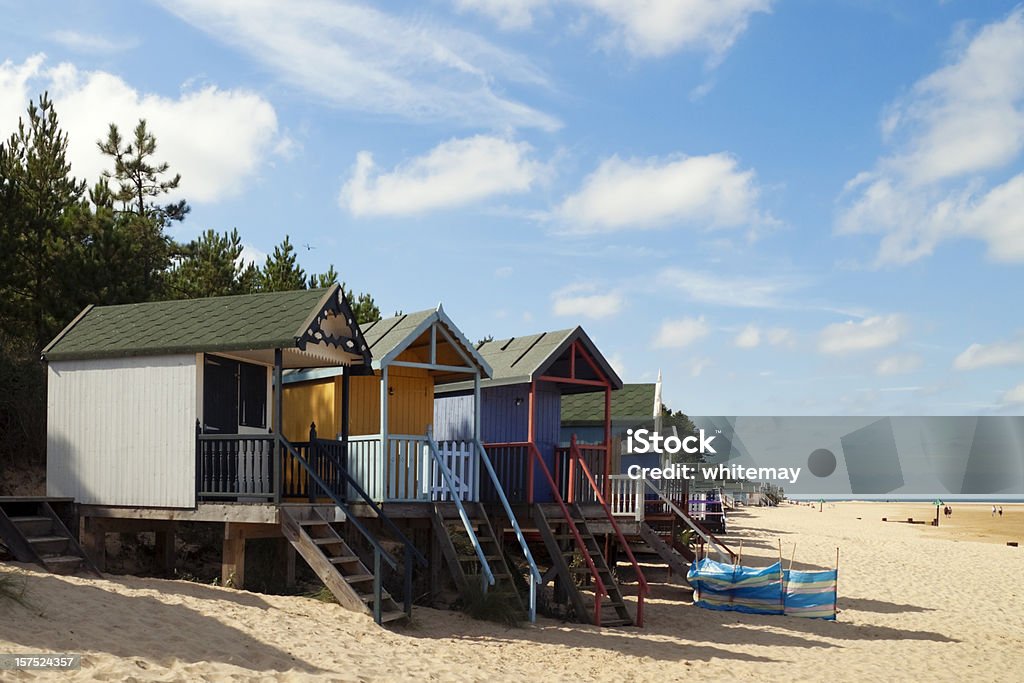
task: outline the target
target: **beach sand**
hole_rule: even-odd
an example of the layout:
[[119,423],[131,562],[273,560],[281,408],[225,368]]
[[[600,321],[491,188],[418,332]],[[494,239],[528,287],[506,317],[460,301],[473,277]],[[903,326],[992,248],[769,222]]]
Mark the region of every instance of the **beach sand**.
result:
[[838,622],[708,611],[676,601],[686,594],[673,585],[653,583],[646,628],[596,628],[543,620],[536,626],[514,629],[472,620],[456,613],[416,608],[413,625],[387,630],[338,606],[298,597],[269,596],[178,581],[117,577],[102,580],[55,576],[2,564],[0,570],[25,576],[33,608],[0,607],[0,653],[84,653],[83,669],[69,674],[14,673],[12,679],[57,678],[76,680],[302,680],[319,677],[345,681],[440,680],[687,680],[879,680],[884,679],[1024,681],[1024,548],[1005,547],[1005,540],[1023,540],[1024,508],[1006,505],[1003,520],[992,520],[987,507],[955,505],[954,524],[936,527],[881,522],[881,516],[934,518],[934,506],[845,503],[815,507],[787,505],[780,508],[740,510],[733,515],[730,541],[735,547],[743,537],[744,563],[763,566],[777,560],[779,538],[787,565],[796,542],[796,568],[831,567],[841,546]]

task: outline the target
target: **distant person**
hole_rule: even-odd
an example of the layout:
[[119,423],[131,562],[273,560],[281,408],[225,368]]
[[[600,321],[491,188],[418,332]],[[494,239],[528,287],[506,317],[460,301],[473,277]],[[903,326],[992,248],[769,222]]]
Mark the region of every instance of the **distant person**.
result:
[[1003,507],[1001,506],[999,506],[998,510],[998,514],[1001,518],[1003,515]]
[[993,504],[991,511],[991,516],[995,516],[997,511],[997,507],[994,505]]

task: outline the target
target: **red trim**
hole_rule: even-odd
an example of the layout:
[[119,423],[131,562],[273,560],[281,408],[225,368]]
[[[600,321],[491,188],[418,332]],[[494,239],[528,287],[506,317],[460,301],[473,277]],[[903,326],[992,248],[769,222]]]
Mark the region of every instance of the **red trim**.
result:
[[[625,552],[635,572],[638,584],[637,601],[637,615],[636,626],[643,627],[644,598],[649,594],[649,588],[645,577],[632,551],[606,502],[606,499],[578,449],[575,436],[573,434],[570,445],[570,465],[577,460],[602,508],[615,533],[617,540]],[[570,490],[575,487],[570,484]]]
[[[532,445],[535,439],[535,428],[534,421],[536,381],[530,383],[528,398],[528,442]],[[528,458],[527,467],[527,501],[530,505],[534,503],[534,467],[532,458]]]
[[603,387],[610,387],[610,383],[606,380],[601,381],[597,380],[590,380],[544,375],[538,377],[536,381],[545,381],[555,383],[576,384],[581,385]]

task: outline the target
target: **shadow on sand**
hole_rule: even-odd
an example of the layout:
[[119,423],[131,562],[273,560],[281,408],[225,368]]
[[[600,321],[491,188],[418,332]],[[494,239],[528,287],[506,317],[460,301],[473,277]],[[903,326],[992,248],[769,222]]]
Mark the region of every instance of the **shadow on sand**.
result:
[[[221,620],[200,613],[182,604],[172,604],[148,595],[126,595],[105,589],[102,584],[69,584],[57,577],[28,570],[27,582],[29,606],[6,608],[0,618],[0,641],[16,644],[25,651],[100,652],[123,658],[147,658],[168,666],[175,660],[188,663],[217,662],[248,668],[283,671],[294,670],[312,674],[321,671]],[[176,581],[147,581],[145,585],[136,585],[129,580],[122,583],[130,588],[156,590],[169,602],[186,597],[215,600],[247,608],[269,609],[269,605],[257,596],[247,593],[213,589],[207,586]]]

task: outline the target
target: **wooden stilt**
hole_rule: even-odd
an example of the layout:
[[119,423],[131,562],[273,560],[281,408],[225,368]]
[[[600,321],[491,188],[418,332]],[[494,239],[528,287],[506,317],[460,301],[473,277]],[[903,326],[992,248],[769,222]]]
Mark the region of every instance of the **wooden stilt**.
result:
[[165,575],[170,576],[174,573],[176,562],[176,552],[175,543],[176,535],[173,524],[168,524],[166,527],[155,532],[155,555],[159,566],[161,570]]
[[240,589],[244,587],[245,563],[245,535],[242,527],[231,523],[225,523],[225,529],[222,554],[222,568],[221,581],[222,585]]
[[105,528],[101,519],[93,517],[83,517],[81,521],[81,546],[88,557],[100,572],[106,571]]

